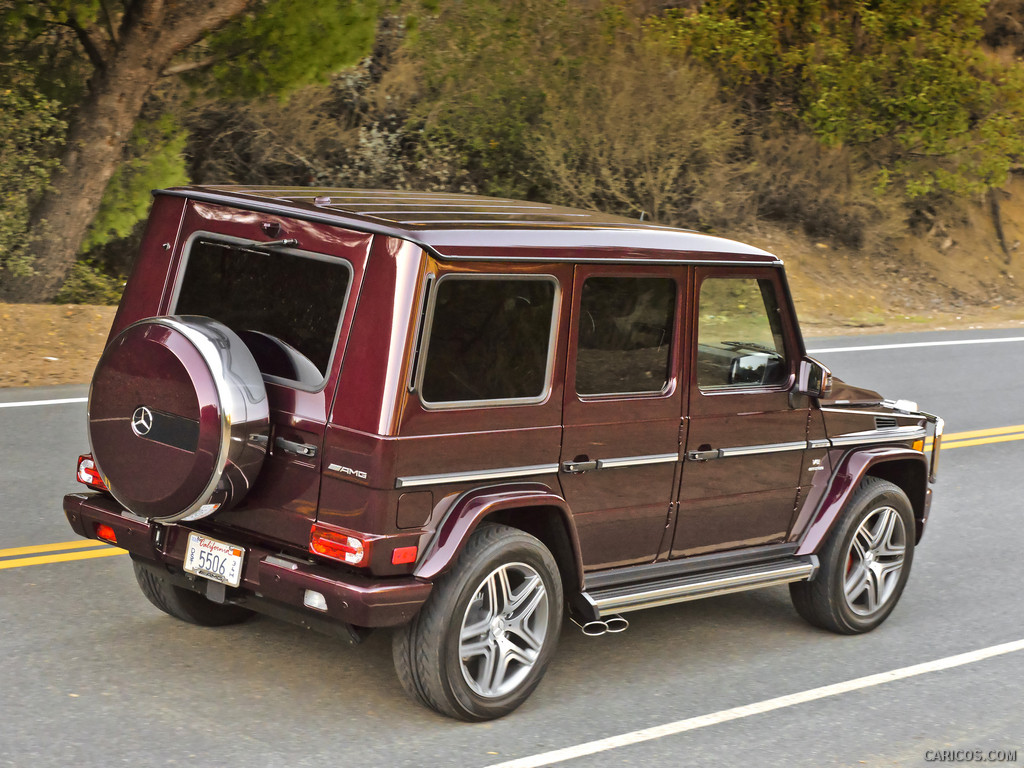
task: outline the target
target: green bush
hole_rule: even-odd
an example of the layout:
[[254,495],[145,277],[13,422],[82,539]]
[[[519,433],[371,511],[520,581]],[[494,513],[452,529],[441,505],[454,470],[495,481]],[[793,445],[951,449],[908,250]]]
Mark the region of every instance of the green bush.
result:
[[107,274],[91,261],[79,260],[72,267],[64,283],[54,299],[55,303],[74,304],[117,305],[120,300],[126,278],[117,278]]
[[890,187],[910,201],[936,195],[968,195],[1002,184],[1024,150],[1024,78],[1019,65],[988,56],[980,45],[986,0],[779,0],[769,3],[752,0],[707,0],[697,12],[677,13],[656,26],[685,50],[714,66],[728,86],[744,96],[758,111],[808,127],[828,145],[862,147],[873,157],[880,187]]
[[185,164],[184,151],[187,139],[186,133],[173,116],[165,115],[154,120],[137,123],[126,151],[127,159],[121,163],[105,189],[99,210],[86,236],[82,249],[88,251],[111,240],[128,236],[136,224],[146,216],[151,203],[151,191],[156,188],[187,184],[189,179]]
[[731,163],[741,145],[742,115],[722,99],[714,77],[701,68],[667,55],[664,51],[639,39],[621,40],[579,63],[572,74],[550,84],[540,126],[530,135],[529,148],[550,190],[547,197],[558,203],[603,210],[677,225],[708,228],[733,225],[744,216],[748,195],[741,186],[730,182],[738,167]]

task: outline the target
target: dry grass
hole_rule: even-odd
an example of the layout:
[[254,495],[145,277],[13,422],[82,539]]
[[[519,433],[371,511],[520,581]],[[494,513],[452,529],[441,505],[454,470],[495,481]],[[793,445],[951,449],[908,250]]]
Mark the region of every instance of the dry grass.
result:
[[105,343],[116,309],[108,306],[0,304],[0,338],[3,346],[0,355],[0,387],[35,386],[84,383],[89,381]]
[[740,144],[741,115],[721,99],[717,86],[707,72],[668,56],[652,47],[638,44],[613,50],[605,58],[591,57],[575,78],[552,84],[546,96],[544,123],[532,144],[532,153],[552,188],[555,201],[579,207],[603,209],[671,224],[714,225],[734,216],[746,204],[744,192],[726,182],[731,172],[728,160]]

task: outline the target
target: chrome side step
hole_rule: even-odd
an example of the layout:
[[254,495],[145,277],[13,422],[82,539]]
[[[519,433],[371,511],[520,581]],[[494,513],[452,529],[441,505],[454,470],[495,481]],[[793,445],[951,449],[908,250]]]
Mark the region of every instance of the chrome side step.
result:
[[798,581],[812,579],[817,572],[818,562],[816,555],[793,557],[744,567],[701,573],[589,591],[583,594],[596,609],[600,617],[687,601]]

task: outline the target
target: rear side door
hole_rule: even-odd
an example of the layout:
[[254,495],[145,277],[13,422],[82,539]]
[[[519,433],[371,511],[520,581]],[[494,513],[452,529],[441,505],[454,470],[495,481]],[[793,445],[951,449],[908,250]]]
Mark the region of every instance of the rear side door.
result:
[[688,429],[672,554],[673,558],[785,541],[793,517],[807,448],[808,399],[792,394],[801,351],[779,269],[700,267],[696,270],[693,309],[693,341],[689,359]]
[[575,270],[569,347],[563,406],[563,431],[559,478],[574,517],[586,570],[654,561],[659,553],[665,532],[679,466],[681,391],[678,375],[679,337],[677,330],[685,287],[685,268],[637,266],[580,265]]

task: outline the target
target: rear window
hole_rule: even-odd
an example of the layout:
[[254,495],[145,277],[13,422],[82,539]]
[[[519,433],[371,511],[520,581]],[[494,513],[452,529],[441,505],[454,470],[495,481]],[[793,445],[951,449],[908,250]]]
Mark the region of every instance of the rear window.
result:
[[351,270],[348,263],[336,258],[281,249],[261,250],[238,243],[198,237],[188,252],[184,275],[180,283],[174,313],[182,315],[204,315],[222,322],[238,334],[251,350],[262,373],[270,379],[279,379],[310,390],[321,386],[328,372],[351,279]]
[[550,376],[557,283],[550,277],[510,277],[486,275],[482,276],[448,276],[439,280],[433,297],[420,388],[422,401],[429,404],[478,405],[499,401],[537,402],[545,397]]

